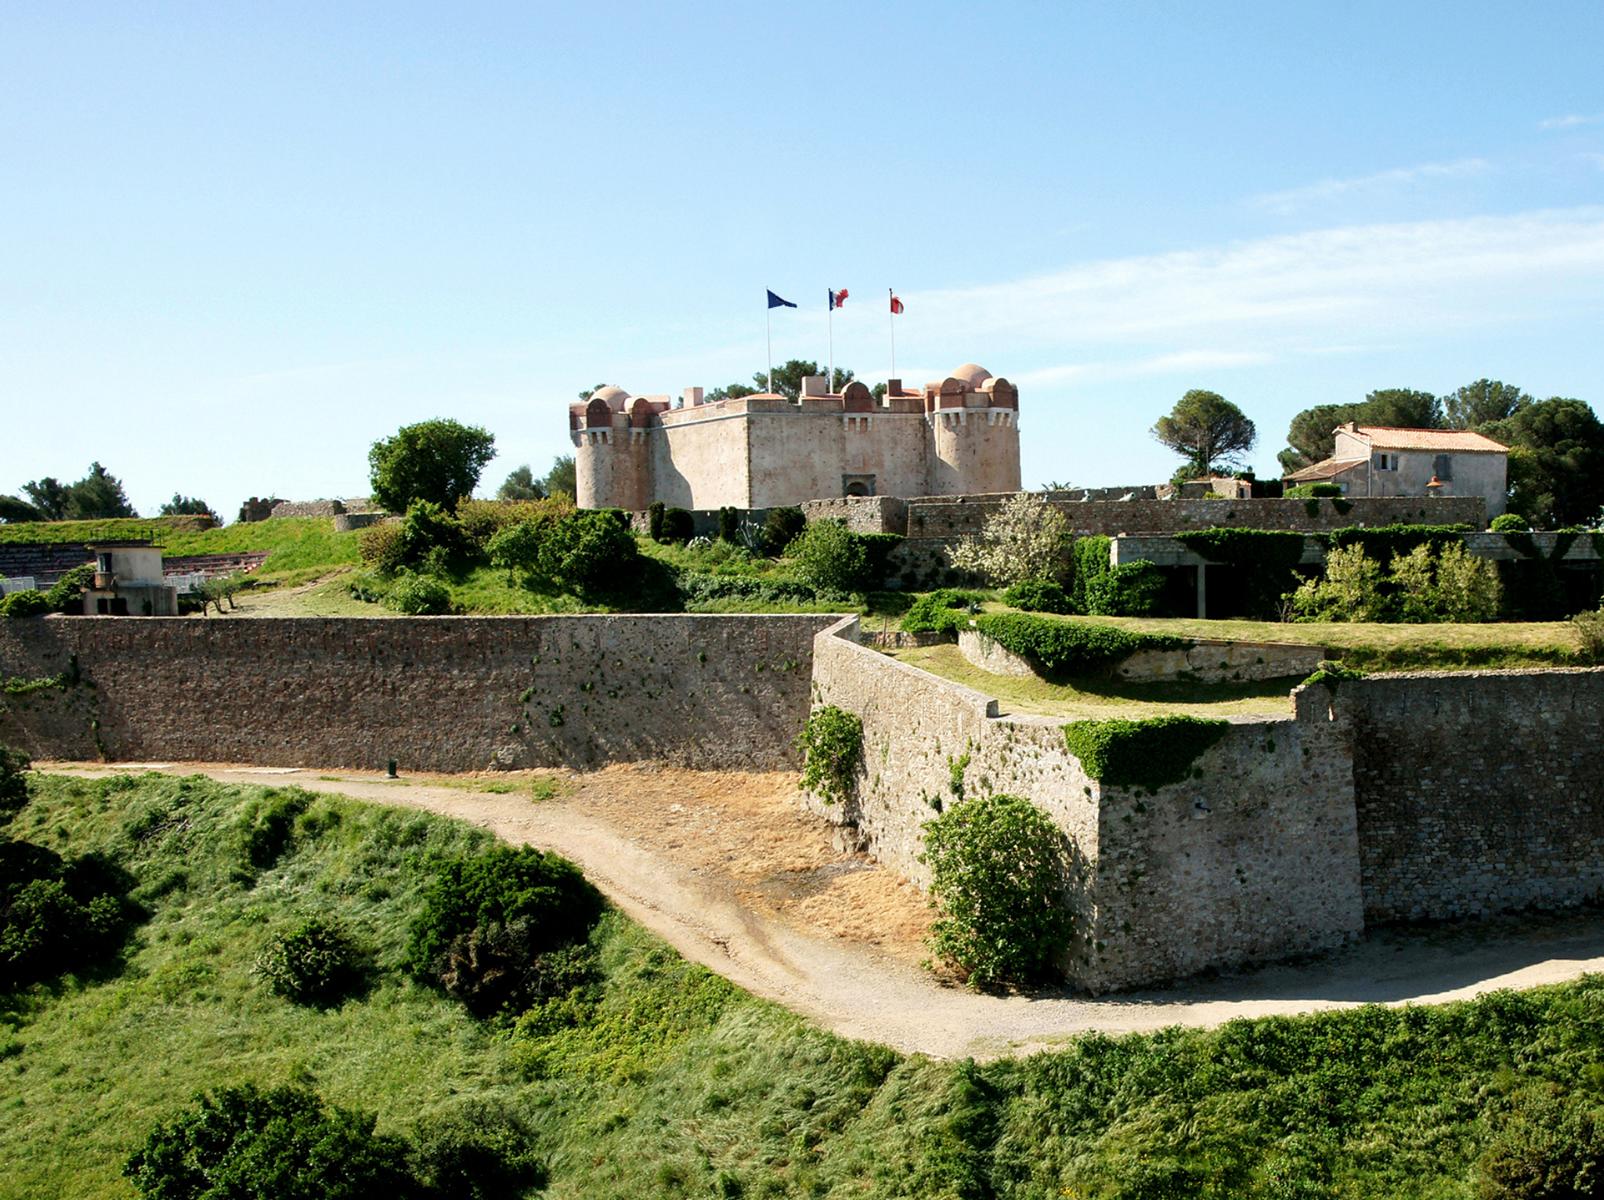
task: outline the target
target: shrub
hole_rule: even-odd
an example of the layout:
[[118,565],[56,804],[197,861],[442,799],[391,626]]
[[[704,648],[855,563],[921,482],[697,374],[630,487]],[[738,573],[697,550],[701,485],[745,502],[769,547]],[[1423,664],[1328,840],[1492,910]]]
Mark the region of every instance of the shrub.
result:
[[440,615],[451,612],[451,593],[446,583],[433,575],[404,571],[384,596],[384,605],[404,615]]
[[542,541],[539,569],[542,574],[581,593],[594,594],[625,589],[638,579],[640,572],[638,549],[625,520],[621,522],[616,510],[577,510],[560,520]]
[[807,526],[807,520],[799,507],[778,507],[770,510],[763,525],[761,541],[763,553],[771,557],[777,557],[784,553]]
[[293,839],[296,819],[308,808],[311,794],[299,788],[269,790],[250,801],[243,807],[237,819],[236,828],[243,857],[251,867],[260,870],[272,867],[289,847]]
[[1191,644],[1183,639],[1168,636],[1138,633],[1107,625],[1061,620],[1018,613],[982,614],[974,620],[977,629],[1007,649],[1040,665],[1046,674],[1058,676],[1088,675],[1106,671],[1139,650],[1181,649]]
[[1072,611],[1069,595],[1059,583],[1050,579],[1031,578],[1016,583],[1005,592],[1002,599],[1005,604],[1025,611],[1064,614]]
[[1503,533],[1516,532],[1529,532],[1532,526],[1523,516],[1515,513],[1507,512],[1494,518],[1491,522],[1489,528],[1493,532]]
[[740,539],[740,533],[742,521],[739,509],[725,505],[718,510],[718,540],[729,543],[738,543]]
[[660,542],[664,541],[664,521],[666,509],[665,503],[661,501],[653,501],[648,507],[647,511],[648,523],[648,535],[653,541]]
[[527,522],[550,526],[575,510],[567,496],[518,501],[484,500],[466,501],[459,505],[456,516],[466,537],[481,550],[487,549],[493,538],[504,529]]
[[196,1097],[196,1107],[155,1128],[125,1164],[124,1172],[140,1195],[156,1200],[369,1200],[379,1196],[401,1200],[418,1194],[407,1166],[407,1143],[398,1137],[374,1134],[374,1116],[325,1104],[310,1090],[285,1086],[264,1091],[250,1084]]
[[359,538],[359,553],[364,564],[381,574],[388,575],[399,571],[403,565],[403,546],[400,522],[388,521],[363,529]]
[[683,604],[688,611],[694,611],[725,599],[740,599],[762,604],[791,603],[811,603],[820,599],[817,591],[807,584],[783,579],[769,579],[738,575],[721,575],[683,570],[676,580]]
[[1571,620],[1578,638],[1579,648],[1578,652],[1583,661],[1594,663],[1604,663],[1604,610],[1576,614]]
[[447,1200],[505,1200],[545,1186],[547,1179],[546,1165],[532,1150],[537,1132],[504,1104],[471,1101],[422,1122],[413,1133],[412,1171],[428,1195]]
[[795,744],[804,758],[800,787],[819,796],[828,804],[843,803],[855,792],[857,775],[862,759],[862,723],[859,717],[834,706],[824,706],[811,712]]
[[402,565],[439,572],[459,568],[479,557],[478,548],[469,540],[459,521],[441,505],[427,500],[418,500],[409,507],[400,525],[400,555]]
[[26,773],[31,765],[28,757],[25,753],[0,745],[0,827],[4,826],[28,803],[29,795]]
[[687,544],[695,533],[694,518],[690,512],[682,508],[673,507],[667,509],[663,514],[660,533],[656,539],[661,542],[683,544]]
[[843,593],[863,592],[869,586],[867,551],[861,540],[837,520],[821,520],[809,524],[804,532],[790,546],[787,555],[795,563],[802,578],[817,589]]
[[0,991],[47,979],[81,968],[118,946],[138,911],[126,898],[133,880],[109,859],[94,853],[70,860],[43,846],[0,838]]
[[1225,735],[1230,725],[1227,721],[1183,716],[1168,716],[1138,720],[1075,721],[1063,726],[1068,749],[1080,762],[1089,777],[1107,785],[1138,787],[1151,791],[1187,779],[1197,757]]
[[6,594],[0,601],[0,618],[24,618],[42,615],[52,610],[46,593],[35,589],[23,589]]
[[1306,580],[1288,596],[1290,611],[1295,620],[1312,622],[1331,621],[1368,622],[1382,619],[1386,608],[1382,591],[1383,575],[1381,565],[1367,555],[1362,545],[1355,544],[1331,549],[1327,555],[1323,577]]
[[1604,1110],[1581,1096],[1564,1096],[1549,1087],[1516,1093],[1510,1111],[1498,1118],[1494,1131],[1477,1164],[1477,1195],[1484,1200],[1576,1200],[1604,1196]]
[[1426,544],[1436,548],[1444,545],[1462,543],[1462,533],[1470,530],[1470,526],[1462,524],[1446,525],[1426,525],[1394,524],[1374,527],[1356,526],[1335,530],[1327,535],[1330,545],[1339,548],[1360,545],[1373,558],[1379,562],[1390,562],[1395,556],[1407,553],[1417,545]]
[[1029,982],[1049,976],[1067,949],[1073,925],[1066,903],[1069,856],[1065,837],[1042,812],[1024,798],[996,794],[959,803],[926,825],[923,860],[931,869],[931,894],[939,915],[931,927],[931,949],[961,970],[973,987],[1005,981]]
[[1316,670],[1303,680],[1301,686],[1323,685],[1333,692],[1345,681],[1361,679],[1366,677],[1363,671],[1348,667],[1339,660],[1323,660],[1317,666]]
[[531,519],[502,528],[491,537],[486,547],[489,560],[492,565],[507,572],[509,582],[519,579],[527,586],[538,577],[545,540],[552,533],[552,525]]
[[478,1015],[520,1011],[541,998],[567,993],[589,969],[582,943],[601,914],[605,903],[576,865],[560,856],[532,848],[501,846],[475,857],[439,863],[424,895],[423,906],[411,928],[407,959],[409,970],[463,1002]]
[[980,593],[948,588],[920,595],[913,602],[901,620],[900,630],[910,633],[935,632],[955,637],[958,630],[968,625],[973,614],[979,611],[984,598]]
[[1344,493],[1341,486],[1333,483],[1308,483],[1293,486],[1284,490],[1282,494],[1284,498],[1304,499],[1315,498],[1331,498],[1342,497]]
[[1394,558],[1389,580],[1397,592],[1397,614],[1405,621],[1486,622],[1496,618],[1502,603],[1502,583],[1495,563],[1472,556],[1461,543],[1443,545],[1435,554],[1427,545],[1418,546],[1408,554]]
[[866,591],[881,587],[891,573],[890,556],[904,539],[902,535],[889,533],[853,534],[863,547],[865,556],[864,580]]
[[1159,608],[1164,586],[1163,577],[1153,563],[1141,560],[1112,566],[1088,583],[1085,590],[1086,612],[1091,615],[1120,616],[1142,616],[1154,614]]
[[1072,553],[1073,570],[1070,592],[1073,611],[1081,613],[1089,613],[1087,592],[1111,569],[1110,559],[1111,539],[1102,535],[1091,535],[1077,539],[1073,544]]
[[973,573],[992,586],[1008,586],[1032,578],[1057,578],[1068,573],[1071,532],[1063,514],[1039,494],[1020,492],[1009,497],[987,518],[979,534],[963,538],[950,554],[953,567]]
[[91,565],[86,564],[64,572],[46,593],[46,600],[52,612],[80,612],[82,593],[91,586],[96,569]]
[[360,980],[362,959],[359,951],[339,926],[314,917],[273,938],[257,957],[253,969],[274,993],[299,1004],[313,1005],[334,1003],[346,996]]

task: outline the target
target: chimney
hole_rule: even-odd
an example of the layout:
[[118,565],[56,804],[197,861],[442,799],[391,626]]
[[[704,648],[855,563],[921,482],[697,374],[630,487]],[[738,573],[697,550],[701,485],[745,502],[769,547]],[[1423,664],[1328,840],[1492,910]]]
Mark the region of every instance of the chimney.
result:
[[818,375],[803,376],[801,395],[805,397],[821,397],[829,394],[828,382],[824,376]]
[[685,407],[701,406],[704,402],[704,389],[700,387],[687,387],[682,390],[682,402]]

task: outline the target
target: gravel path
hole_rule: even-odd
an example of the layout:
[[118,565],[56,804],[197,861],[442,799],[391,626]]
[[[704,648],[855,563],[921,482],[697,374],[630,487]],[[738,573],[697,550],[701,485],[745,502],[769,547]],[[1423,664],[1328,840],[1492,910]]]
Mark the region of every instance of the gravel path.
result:
[[[1171,1025],[1212,1026],[1236,1018],[1301,1013],[1370,1003],[1440,1002],[1498,989],[1561,981],[1604,968],[1604,916],[1582,914],[1372,933],[1353,947],[1312,960],[1192,981],[1181,987],[1095,999],[1064,993],[996,997],[940,985],[912,959],[905,886],[878,870],[827,850],[811,854],[815,872],[862,875],[876,891],[841,896],[899,928],[881,944],[848,922],[838,928],[818,919],[820,905],[757,902],[736,868],[671,850],[684,840],[642,837],[642,822],[617,800],[650,783],[651,769],[610,768],[616,785],[599,789],[614,802],[585,798],[593,776],[580,776],[551,799],[533,803],[527,792],[496,794],[430,782],[395,782],[357,773],[204,764],[38,764],[41,770],[88,776],[138,769],[203,774],[228,783],[284,784],[440,813],[483,825],[510,842],[536,844],[573,858],[618,907],[695,961],[839,1034],[934,1056],[987,1058],[1044,1048],[1079,1033],[1147,1031]],[[658,786],[692,799],[696,772],[667,773]],[[633,812],[655,828],[659,810],[633,802]],[[825,846],[823,829],[797,816],[796,825]],[[723,776],[711,795],[739,787],[744,777]],[[697,811],[695,802],[676,804],[678,814]]]

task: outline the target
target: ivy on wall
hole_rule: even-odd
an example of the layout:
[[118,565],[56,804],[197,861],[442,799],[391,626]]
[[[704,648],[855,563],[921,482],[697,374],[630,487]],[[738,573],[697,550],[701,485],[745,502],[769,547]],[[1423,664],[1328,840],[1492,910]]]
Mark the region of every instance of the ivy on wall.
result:
[[1021,613],[984,614],[975,619],[975,628],[1008,650],[1031,660],[1050,676],[1089,675],[1109,670],[1132,654],[1142,650],[1176,650],[1189,648],[1193,643],[1185,638],[1133,632],[1113,626],[1048,618]]
[[1149,791],[1187,779],[1197,758],[1222,738],[1230,726],[1226,720],[1178,716],[1168,716],[1137,720],[1074,721],[1062,727],[1068,748],[1091,778],[1106,785],[1143,788]]
[[853,794],[862,755],[862,723],[860,717],[828,704],[811,712],[796,743],[804,759],[800,786],[822,798],[828,804],[842,803]]

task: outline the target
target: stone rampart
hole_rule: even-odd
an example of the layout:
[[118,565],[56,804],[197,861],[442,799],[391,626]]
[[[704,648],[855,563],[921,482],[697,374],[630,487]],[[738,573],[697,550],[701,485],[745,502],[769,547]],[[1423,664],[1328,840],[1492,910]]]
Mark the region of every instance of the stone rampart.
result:
[[1050,816],[1073,844],[1071,898],[1078,936],[1067,974],[1073,983],[1094,990],[1136,986],[1217,967],[1336,945],[1362,928],[1351,775],[1336,725],[1323,717],[1237,723],[1197,762],[1202,778],[1148,792],[1105,786],[1089,777],[1067,748],[1060,719],[997,716],[997,701],[858,645],[854,618],[817,637],[814,658],[815,701],[853,711],[864,721],[863,765],[856,798],[843,807],[810,800],[815,812],[852,830],[874,855],[924,886],[929,874],[920,860],[924,824],[963,795],[1000,792],[1025,796]]
[[[1258,681],[1308,676],[1326,655],[1322,647],[1288,643],[1244,642],[1197,640],[1184,649],[1136,651],[1114,667],[1114,675],[1128,682],[1151,682],[1186,677],[1205,683]],[[958,635],[958,650],[970,663],[992,674],[1015,677],[1035,677],[1043,674],[1028,657],[1015,653],[977,629],[962,629]]]
[[1575,905],[1604,896],[1604,668],[1389,676],[1342,682],[1332,709],[1350,729],[1366,916],[1375,921],[1452,918],[1520,908]]
[[81,682],[0,697],[0,737],[39,757],[234,761],[265,765],[376,768],[395,757],[404,769],[445,771],[567,766],[650,759],[707,768],[780,769],[795,763],[792,744],[806,714],[814,633],[836,618],[809,614],[773,616],[634,615],[473,618],[325,618],[222,620],[40,619],[0,622],[0,674],[30,680],[78,673]]

